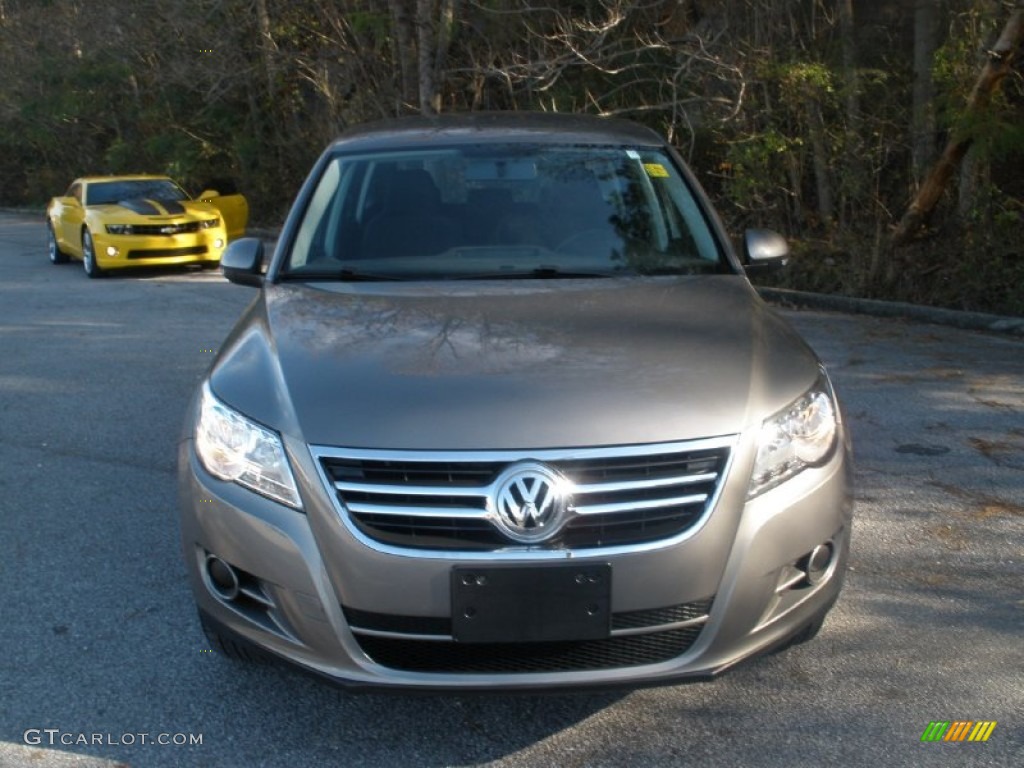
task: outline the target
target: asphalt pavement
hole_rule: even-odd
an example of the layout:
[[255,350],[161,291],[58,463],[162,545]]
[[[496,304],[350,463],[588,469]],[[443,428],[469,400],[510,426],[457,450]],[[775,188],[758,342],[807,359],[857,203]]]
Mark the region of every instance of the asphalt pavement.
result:
[[[51,266],[45,257],[43,217],[4,213],[0,223],[0,768],[31,766],[510,766],[1001,766],[1021,765],[1024,743],[1024,346],[1022,338],[899,319],[818,311],[783,310],[829,365],[854,436],[858,497],[850,572],[843,595],[816,641],[752,661],[710,683],[586,694],[433,696],[352,694],[289,670],[231,662],[210,651],[198,626],[179,550],[175,490],[175,448],[187,400],[229,328],[256,291],[226,283],[215,271],[150,271],[89,281],[78,264]],[[986,742],[921,741],[931,721],[996,721]]]

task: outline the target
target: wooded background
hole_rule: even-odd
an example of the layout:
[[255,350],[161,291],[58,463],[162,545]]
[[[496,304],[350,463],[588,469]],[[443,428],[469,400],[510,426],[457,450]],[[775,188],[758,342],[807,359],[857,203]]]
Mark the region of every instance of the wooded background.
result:
[[[749,226],[772,227],[789,236],[797,252],[784,284],[815,290],[891,298],[1024,315],[1024,88],[1020,0],[481,0],[0,0],[0,205],[40,205],[82,173],[167,172],[195,191],[212,180],[232,179],[249,198],[256,222],[278,224],[316,155],[348,124],[413,112],[530,109],[622,116],[641,121],[667,135],[695,168],[734,234]],[[927,205],[929,187],[935,181],[942,193]]]

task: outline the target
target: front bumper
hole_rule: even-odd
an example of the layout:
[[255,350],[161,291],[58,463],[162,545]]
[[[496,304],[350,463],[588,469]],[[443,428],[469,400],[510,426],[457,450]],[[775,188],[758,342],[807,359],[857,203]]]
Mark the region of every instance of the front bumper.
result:
[[[848,554],[852,509],[848,452],[838,449],[829,461],[748,502],[745,498],[753,447],[750,439],[742,440],[714,509],[701,529],[681,542],[631,551],[558,553],[564,563],[609,564],[612,573],[611,612],[621,631],[606,641],[555,644],[505,643],[476,647],[438,639],[452,610],[451,568],[488,562],[486,554],[459,558],[400,555],[366,546],[342,523],[322,484],[309,449],[285,439],[306,509],[300,513],[207,474],[196,458],[191,439],[181,442],[179,475],[183,544],[188,571],[199,610],[218,630],[337,683],[353,687],[435,690],[535,689],[668,683],[712,676],[746,658],[786,642],[825,614],[839,595]],[[228,596],[210,580],[210,558],[230,564],[240,576],[240,590]],[[826,570],[811,582],[800,574],[809,552],[827,541],[834,552]],[[527,552],[502,558],[505,565],[535,565],[539,560]]]
[[114,235],[104,232],[93,232],[93,240],[97,264],[104,270],[123,268],[193,264],[215,264],[219,262],[227,241],[224,229],[220,226],[194,232],[171,235]]

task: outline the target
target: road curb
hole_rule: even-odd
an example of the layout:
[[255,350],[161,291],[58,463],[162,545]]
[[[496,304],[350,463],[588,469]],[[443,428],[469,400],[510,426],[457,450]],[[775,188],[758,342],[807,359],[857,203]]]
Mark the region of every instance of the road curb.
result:
[[975,330],[1024,337],[1024,317],[1013,317],[984,313],[955,310],[905,303],[822,294],[775,288],[757,287],[758,292],[768,302],[786,307],[819,309],[892,318],[900,318],[950,326],[967,330]]

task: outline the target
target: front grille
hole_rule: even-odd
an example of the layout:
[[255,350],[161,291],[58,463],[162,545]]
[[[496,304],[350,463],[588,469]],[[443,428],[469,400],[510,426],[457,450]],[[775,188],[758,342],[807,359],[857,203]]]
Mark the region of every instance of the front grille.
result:
[[360,648],[376,663],[396,670],[445,673],[518,673],[598,670],[645,665],[669,660],[686,652],[700,633],[700,626],[662,632],[577,642],[468,644],[460,643],[408,640],[371,636],[359,637]]
[[550,549],[610,547],[654,542],[682,534],[702,520],[715,499],[729,459],[732,438],[714,439],[648,446],[513,453],[404,452],[364,451],[314,447],[341,514],[369,539],[395,547],[473,552],[499,550],[511,543],[496,524],[491,502],[496,479],[512,464],[525,460],[539,461],[563,475],[572,485],[572,499],[564,527],[541,545]]
[[126,254],[126,258],[131,259],[141,259],[182,256],[199,255],[207,253],[208,248],[204,245],[176,248],[150,249],[141,249],[131,250]]
[[[427,635],[450,638],[452,631],[451,618],[442,616],[409,616],[378,613],[342,606],[346,620],[356,633],[364,630],[373,632]],[[653,609],[613,613],[611,619],[612,631],[662,627],[679,622],[694,621],[705,617],[711,612],[712,598]]]
[[167,236],[186,233],[194,233],[212,226],[216,226],[217,219],[202,221],[195,221],[172,224],[141,224],[131,225],[131,234],[136,235],[158,236],[163,235]]
[[[580,641],[508,643],[456,643],[451,638],[451,620],[446,617],[393,616],[343,607],[343,611],[363,652],[376,663],[396,670],[443,673],[520,673],[598,670],[645,665],[669,660],[686,652],[697,638],[711,609],[712,598],[661,608],[612,614],[612,636],[603,639]],[[427,636],[418,638],[402,637],[403,634]],[[686,626],[669,626],[680,622],[691,622]]]

